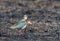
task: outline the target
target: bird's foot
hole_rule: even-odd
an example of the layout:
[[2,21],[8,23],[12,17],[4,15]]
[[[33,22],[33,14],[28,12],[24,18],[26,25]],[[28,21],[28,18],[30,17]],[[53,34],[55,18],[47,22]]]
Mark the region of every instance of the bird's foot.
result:
[[18,30],[17,32],[19,35],[23,35],[23,34],[22,30]]

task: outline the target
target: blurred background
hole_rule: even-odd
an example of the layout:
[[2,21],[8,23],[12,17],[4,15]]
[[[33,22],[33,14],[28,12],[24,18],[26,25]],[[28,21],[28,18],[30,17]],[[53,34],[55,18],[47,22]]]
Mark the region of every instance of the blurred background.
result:
[[[0,41],[60,41],[60,0],[0,0]],[[27,27],[23,30],[25,30],[22,35],[18,35],[20,34],[14,31],[16,30],[13,30],[7,29],[14,24],[17,24],[15,23],[22,19],[25,14],[28,15],[28,19],[34,22],[33,23],[32,25],[27,25]]]

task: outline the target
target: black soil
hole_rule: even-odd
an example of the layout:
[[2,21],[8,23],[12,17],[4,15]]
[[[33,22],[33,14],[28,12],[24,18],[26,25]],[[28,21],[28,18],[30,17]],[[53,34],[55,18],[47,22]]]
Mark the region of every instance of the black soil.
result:
[[[0,41],[60,41],[60,0],[8,0],[10,1],[6,0],[0,0]],[[27,27],[25,29],[21,30],[21,32],[20,33],[16,31],[18,30],[13,30],[9,29],[9,27],[15,24],[20,20],[22,19],[25,14],[28,15],[28,20],[30,20],[34,23],[31,25],[27,25]]]

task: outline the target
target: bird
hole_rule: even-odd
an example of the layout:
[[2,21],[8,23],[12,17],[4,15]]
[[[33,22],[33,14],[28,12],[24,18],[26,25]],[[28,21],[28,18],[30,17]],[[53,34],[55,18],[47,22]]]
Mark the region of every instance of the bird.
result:
[[32,22],[31,21],[27,21],[28,17],[27,15],[24,15],[23,19],[18,22],[10,27],[11,29],[15,29],[20,30],[26,28],[27,24],[32,24]]

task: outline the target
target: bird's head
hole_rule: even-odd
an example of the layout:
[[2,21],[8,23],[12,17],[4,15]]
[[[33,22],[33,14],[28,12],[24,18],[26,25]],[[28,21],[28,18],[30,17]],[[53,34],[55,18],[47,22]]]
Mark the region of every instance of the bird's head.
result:
[[34,23],[30,20],[26,22],[29,24],[33,24]]
[[[32,20],[28,20],[27,23],[28,24],[32,24],[33,23]],[[24,15],[24,19],[27,20],[28,18],[28,16],[26,15]]]
[[27,20],[28,16],[26,15],[24,15],[24,19]]

